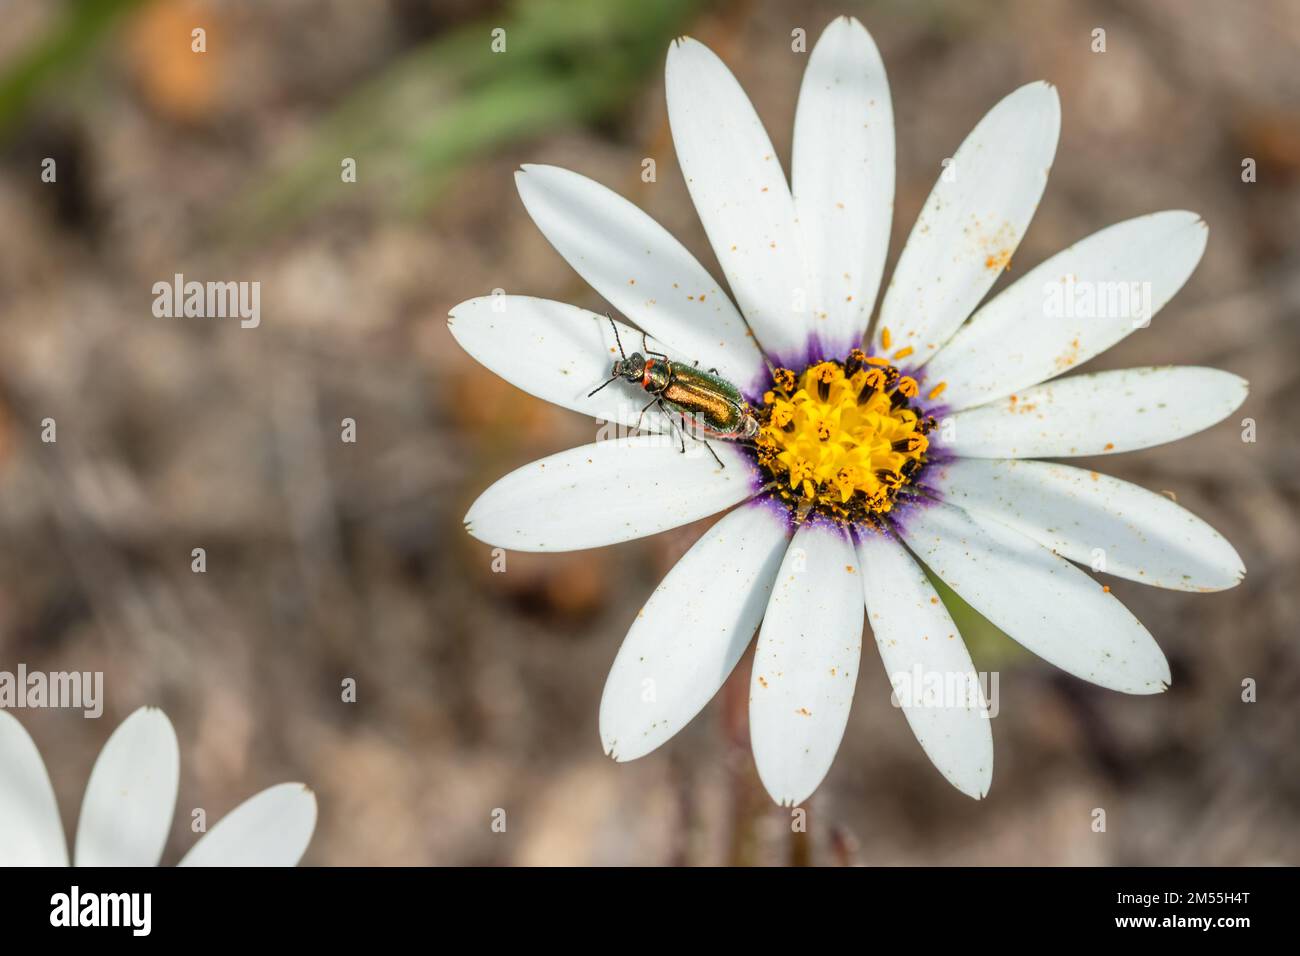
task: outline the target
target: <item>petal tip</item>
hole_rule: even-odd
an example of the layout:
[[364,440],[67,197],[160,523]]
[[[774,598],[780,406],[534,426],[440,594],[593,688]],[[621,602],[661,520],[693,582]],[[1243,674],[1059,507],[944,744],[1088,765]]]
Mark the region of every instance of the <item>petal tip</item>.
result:
[[1059,133],[1060,115],[1060,98],[1058,88],[1048,80],[1037,80],[1022,86],[1008,95],[1007,99],[1023,97],[1032,98],[1034,107],[1040,107],[1045,109],[1049,119],[1057,128]]
[[[797,791],[789,785],[789,781],[783,786],[775,788],[764,782],[764,788],[770,797],[776,805],[785,808],[797,808],[806,802],[817,788],[821,781],[811,787],[802,787]],[[762,777],[760,772],[760,782]]]
[[517,188],[522,192],[525,186],[534,184],[548,172],[555,171],[559,168],[545,164],[531,163],[521,163],[519,167],[514,173],[514,178]]
[[845,29],[857,31],[867,32],[865,27],[857,17],[850,14],[840,14],[833,19],[827,26],[824,32],[828,32],[834,29]]
[[984,800],[990,791],[992,782],[992,755],[990,750],[986,764],[973,773],[968,772],[963,775],[951,773],[947,770],[941,770],[944,776],[952,786],[964,795],[976,801]]
[[447,317],[448,327],[452,325],[454,319],[465,316],[465,311],[475,306],[478,300],[476,297],[459,302],[448,310]]
[[288,791],[292,790],[294,797],[302,801],[303,805],[310,805],[312,819],[316,816],[318,808],[318,801],[314,790],[308,784],[298,781],[284,783],[273,789]]
[[675,59],[680,60],[686,57],[703,57],[717,59],[716,55],[707,45],[691,36],[683,34],[673,39],[669,46],[667,61],[670,68]]
[[143,729],[159,732],[165,741],[170,743],[178,750],[178,740],[172,723],[161,707],[154,705],[143,705],[130,714],[122,723],[118,729],[125,727],[128,723],[137,724]]

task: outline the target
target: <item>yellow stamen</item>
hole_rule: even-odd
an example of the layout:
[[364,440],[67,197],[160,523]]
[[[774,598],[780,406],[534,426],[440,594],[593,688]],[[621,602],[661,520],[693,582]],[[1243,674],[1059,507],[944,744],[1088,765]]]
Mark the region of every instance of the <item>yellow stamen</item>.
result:
[[928,399],[933,400],[937,398],[947,389],[947,382],[939,382],[928,394]]
[[891,335],[888,327],[882,327],[881,332],[881,339],[882,347],[887,350],[891,347]]
[[795,375],[791,370],[783,368],[779,368],[773,371],[773,381],[775,386],[779,389],[788,393],[792,391],[794,387],[796,379]]
[[775,388],[765,393],[758,414],[761,426],[756,442],[759,463],[776,489],[773,493],[802,517],[812,511],[845,524],[870,524],[892,509],[898,489],[908,484],[922,467],[929,444],[925,420],[906,400],[918,394],[916,379],[902,375],[883,358],[869,357],[864,369],[857,360],[849,366],[853,374],[846,374],[845,366],[835,361],[820,362],[796,374],[785,369],[774,372]]
[[896,361],[903,359],[913,354],[914,350],[912,346],[906,346],[893,354],[892,358]]

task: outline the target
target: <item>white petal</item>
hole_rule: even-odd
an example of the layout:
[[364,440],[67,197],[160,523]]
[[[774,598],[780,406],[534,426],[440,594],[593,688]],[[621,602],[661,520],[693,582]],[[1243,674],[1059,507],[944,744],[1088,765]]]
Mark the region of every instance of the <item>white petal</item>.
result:
[[267,789],[246,800],[223,818],[190,849],[178,866],[233,867],[295,867],[305,852],[313,834],[317,817],[317,806],[314,794],[301,783],[285,783]]
[[1235,410],[1245,399],[1249,387],[1245,380],[1229,373],[1202,367],[1147,367],[1073,376],[1055,380],[988,404],[956,413],[945,421],[942,448],[955,456],[1009,458],[1072,457],[1125,452],[1171,442],[1211,427]]
[[666,64],[666,94],[669,119],[680,168],[703,226],[741,310],[762,347],[774,361],[801,367],[813,321],[811,288],[795,210],[788,183],[769,138],[746,95],[725,65],[705,45],[686,37],[671,44]]
[[1112,477],[1065,465],[1044,462],[990,459],[957,459],[926,472],[926,479],[950,502],[1010,526],[1062,556],[1110,574],[1154,586],[1187,591],[1214,591],[1236,586],[1246,572],[1233,546],[1209,525],[1165,496]]
[[600,731],[606,752],[619,761],[636,759],[655,749],[682,729],[711,699],[739,661],[761,619],[789,537],[788,519],[762,503],[753,503],[729,513],[704,535],[668,574],[639,613],[621,647],[606,683],[600,709]]
[[[555,248],[584,279],[610,303],[652,335],[671,345],[671,358],[717,368],[722,375],[744,388],[754,389],[767,367],[743,319],[716,281],[678,240],[637,206],[603,186],[576,173],[552,166],[527,165],[515,176],[520,195],[531,217]],[[639,336],[624,345],[639,345]]]
[[522,551],[563,551],[599,547],[651,535],[709,516],[754,495],[756,488],[752,462],[738,448],[720,440],[709,443],[726,467],[720,467],[701,442],[687,439],[684,454],[674,436],[653,435],[598,442],[565,451],[522,467],[498,480],[479,497],[465,517],[469,534],[491,545]]
[[1184,211],[1166,211],[1125,221],[1097,232],[1037,266],[976,312],[926,368],[927,385],[947,382],[943,400],[952,409],[965,408],[1009,395],[1058,375],[1090,359],[1144,325],[1174,296],[1194,270],[1205,248],[1209,228],[1197,214]]
[[961,635],[922,569],[897,540],[877,533],[860,537],[856,548],[862,573],[867,617],[896,697],[916,737],[929,758],[955,788],[978,800],[987,794],[992,780],[993,744],[990,723],[979,678]]
[[795,206],[817,295],[815,314],[827,317],[816,324],[816,333],[829,355],[840,358],[862,342],[881,281],[889,241],[894,197],[895,154],[892,107],[885,69],[879,51],[866,29],[855,18],[840,16],[826,28],[811,54],[801,87],[794,128],[792,178]]
[[179,777],[179,751],[174,729],[161,709],[143,707],[131,714],[110,736],[93,766],[83,799],[75,842],[75,866],[157,866],[167,839],[175,806]]
[[[999,102],[970,133],[936,183],[908,239],[889,284],[873,338],[873,351],[891,353],[910,346],[914,350],[906,362],[914,367],[928,360],[965,320],[1010,261],[1038,205],[1054,157],[1059,131],[1060,109],[1056,89],[1043,81],[1022,86]],[[891,347],[886,351],[881,340],[883,328],[891,330]]]
[[1075,566],[1011,528],[947,504],[934,502],[915,506],[899,521],[900,534],[915,553],[972,607],[1022,645],[1068,673],[1101,686],[1133,695],[1162,692],[1171,680],[1168,665],[1158,645],[1141,623],[1108,591]]
[[[527,393],[597,419],[633,427],[638,424],[647,431],[668,430],[668,424],[654,408],[640,415],[650,396],[635,385],[622,381],[614,382],[592,396],[588,394],[609,379],[613,362],[620,358],[619,339],[627,352],[644,349],[641,333],[617,321],[617,339],[608,317],[562,303],[533,297],[504,295],[479,297],[458,304],[449,312],[449,331],[466,352],[490,370]],[[649,337],[647,348],[662,351],[664,345]]]
[[0,709],[0,866],[67,866],[68,860],[65,840],[56,800],[48,774],[35,744],[17,719]]
[[863,620],[863,602],[856,555],[844,532],[821,523],[802,525],[784,556],[759,635],[752,672],[749,710],[752,746],[759,776],[771,797],[781,805],[795,806],[810,796],[830,769],[845,729],[858,674]]

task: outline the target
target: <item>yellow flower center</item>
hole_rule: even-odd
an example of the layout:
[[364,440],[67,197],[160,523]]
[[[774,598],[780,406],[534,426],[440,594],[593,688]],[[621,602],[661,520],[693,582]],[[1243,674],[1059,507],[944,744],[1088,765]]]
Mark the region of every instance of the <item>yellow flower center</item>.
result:
[[757,438],[758,462],[775,494],[803,518],[813,511],[842,523],[879,524],[879,517],[891,511],[899,490],[913,481],[926,461],[927,435],[935,426],[935,420],[909,405],[919,390],[916,380],[899,372],[884,357],[869,357],[855,348],[844,363],[823,360],[800,373],[778,368],[757,414],[761,427]]

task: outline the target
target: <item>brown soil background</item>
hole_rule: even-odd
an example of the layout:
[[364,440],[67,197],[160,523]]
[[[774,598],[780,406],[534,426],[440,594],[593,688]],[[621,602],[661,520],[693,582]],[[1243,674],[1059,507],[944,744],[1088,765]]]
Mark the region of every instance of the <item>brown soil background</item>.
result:
[[[977,804],[945,784],[911,736],[869,642],[844,747],[809,808],[810,836],[798,839],[758,786],[737,711],[718,700],[662,750],[626,766],[603,756],[596,727],[603,678],[633,614],[700,527],[590,553],[509,556],[504,575],[460,525],[467,506],[494,478],[530,460],[592,439],[589,422],[525,396],[469,361],[444,327],[450,306],[498,287],[605,309],[529,222],[510,173],[523,161],[566,165],[630,195],[719,274],[684,189],[667,134],[660,55],[628,100],[599,122],[562,121],[466,158],[431,205],[392,209],[366,183],[340,185],[336,158],[318,188],[325,202],[268,229],[228,225],[241,197],[308,155],[316,128],[342,98],[419,44],[509,12],[467,0],[239,3],[185,1],[134,9],[68,76],[41,88],[0,141],[0,668],[104,670],[108,703],[99,722],[64,712],[19,712],[49,765],[70,835],[94,755],[121,718],[145,703],[165,708],[181,739],[183,780],[166,863],[190,846],[189,808],[204,806],[211,822],[263,786],[300,779],[316,790],[321,816],[306,864],[832,863],[897,864],[1300,864],[1300,663],[1297,652],[1297,346],[1300,342],[1300,5],[1257,2],[753,3],[702,6],[682,27],[719,51],[755,101],[787,169],[794,106],[805,58],[789,50],[795,26],[814,39],[834,14],[855,12],[873,33],[889,70],[899,144],[892,263],[945,158],[992,103],[1021,83],[1046,77],[1062,94],[1063,134],[1049,186],[1009,277],[1108,223],[1164,208],[1194,208],[1211,224],[1209,248],[1193,279],[1153,322],[1088,367],[1205,363],[1248,377],[1253,391],[1240,413],[1195,438],[1105,462],[1112,474],[1173,494],[1231,538],[1250,572],[1238,589],[1195,596],[1111,582],[1169,654],[1175,685],[1164,696],[1131,699],[1072,680],[998,638],[976,644],[976,665],[1001,671],[993,791]],[[151,285],[179,271],[189,278],[261,280],[263,323],[153,318]],[[4,4],[0,74],[51,28],[59,5],[23,0]],[[209,29],[209,54],[189,53],[190,25]],[[42,156],[59,157],[59,185],[39,182]],[[357,419],[357,444],[337,440],[342,417]],[[58,420],[58,444],[39,442],[43,417]],[[191,548],[207,548],[208,573],[190,572]],[[358,680],[358,702],[340,702],[342,678]],[[658,182],[639,181],[645,156],[657,159]],[[1241,182],[1242,158],[1258,161],[1258,182]],[[1241,702],[1242,679],[1258,681],[1258,703]],[[1093,28],[1107,30],[1107,52],[1090,52]],[[1258,442],[1240,441],[1244,417],[1257,421]],[[1107,832],[1092,832],[1092,809],[1107,810]],[[506,810],[507,832],[492,832],[493,809]]]

